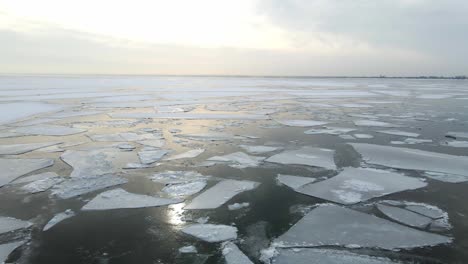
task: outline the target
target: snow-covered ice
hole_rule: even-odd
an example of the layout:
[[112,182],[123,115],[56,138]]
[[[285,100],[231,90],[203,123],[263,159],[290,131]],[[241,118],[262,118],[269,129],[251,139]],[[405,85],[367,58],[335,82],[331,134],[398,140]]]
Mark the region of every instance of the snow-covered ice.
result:
[[367,134],[353,134],[354,137],[358,139],[370,139],[374,137],[373,135]]
[[43,231],[47,231],[48,230],[59,223],[65,220],[74,216],[75,216],[75,214],[71,209],[67,209],[66,211],[56,214],[43,228]]
[[232,240],[237,238],[237,228],[232,226],[223,225],[207,224],[194,224],[189,226],[185,227],[181,230],[184,233],[192,236],[204,241],[209,242],[220,242],[225,241]]
[[353,210],[334,205],[324,205],[316,208],[307,214],[287,231],[287,232],[275,239],[275,243],[281,247],[311,247],[331,245],[332,246],[341,246],[354,245],[367,248],[398,249],[401,248],[412,248],[437,245],[453,242],[450,237],[440,235],[426,232],[407,227],[378,217]]
[[418,189],[426,186],[426,183],[417,178],[404,176],[404,175],[397,173],[374,169],[358,168],[347,167],[336,176],[326,180],[317,183],[305,185],[294,190],[300,193],[338,203],[345,204],[352,204],[361,202],[370,199],[402,191]]
[[0,187],[1,187],[7,184],[21,176],[34,171],[54,165],[54,160],[50,159],[6,159],[0,158],[0,169],[1,173],[0,176]]
[[102,193],[98,195],[80,209],[85,211],[98,210],[125,209],[163,206],[182,202],[182,200],[162,198],[139,194],[130,193],[122,189],[114,189]]
[[287,150],[280,153],[272,156],[264,161],[282,164],[287,164],[304,165],[317,167],[321,167],[332,170],[336,170],[336,166],[334,162],[334,151],[332,150],[320,148],[310,147],[306,146],[301,148],[297,150]]
[[238,194],[247,191],[254,189],[260,184],[256,182],[243,180],[244,181],[234,180],[223,180],[207,190],[196,197],[188,204],[183,209],[212,209],[220,207],[222,205]]
[[0,124],[5,124],[20,120],[29,117],[33,115],[41,114],[49,112],[54,112],[63,109],[63,106],[45,103],[37,102],[13,102],[9,103],[0,103]]

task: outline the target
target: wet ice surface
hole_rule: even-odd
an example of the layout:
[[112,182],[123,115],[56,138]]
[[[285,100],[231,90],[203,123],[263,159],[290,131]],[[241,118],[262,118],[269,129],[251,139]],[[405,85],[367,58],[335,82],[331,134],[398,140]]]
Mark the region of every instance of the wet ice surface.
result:
[[[0,76],[0,194],[0,215],[4,232],[0,237],[0,256],[20,264],[157,263],[259,263],[270,258],[276,263],[412,263],[424,264],[468,262],[467,243],[467,166],[468,114],[464,98],[468,98],[468,81],[441,80],[275,78],[118,76],[16,77]],[[319,206],[325,203],[334,203],[339,205]]]

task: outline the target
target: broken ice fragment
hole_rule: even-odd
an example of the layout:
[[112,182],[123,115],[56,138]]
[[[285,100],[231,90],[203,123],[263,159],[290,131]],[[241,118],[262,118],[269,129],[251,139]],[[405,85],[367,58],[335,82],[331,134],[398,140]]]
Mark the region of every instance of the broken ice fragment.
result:
[[198,156],[204,152],[206,150],[204,149],[193,149],[195,150],[190,150],[186,152],[176,155],[174,155],[168,158],[164,159],[165,160],[174,160],[190,158],[194,158]]
[[300,193],[343,204],[352,204],[361,202],[369,199],[407,190],[411,190],[421,188],[428,184],[417,178],[409,177],[396,173],[373,169],[355,168],[348,167],[337,175],[331,178],[317,183],[305,185],[294,190]]
[[195,181],[204,181],[210,178],[210,176],[205,176],[195,171],[165,171],[167,172],[163,172],[157,173],[148,178],[154,182],[156,182],[164,184],[180,184]]
[[234,152],[236,153],[232,153],[222,156],[214,156],[206,160],[215,164],[226,164],[230,166],[230,167],[239,168],[255,167],[259,166],[261,162],[265,159],[265,157],[253,156],[248,155],[242,152]]
[[226,263],[227,264],[254,264],[234,243],[230,242],[224,242],[222,246],[222,253],[225,259]]
[[404,209],[392,206],[382,205],[384,204],[378,204],[377,207],[381,212],[390,218],[396,221],[412,227],[423,228],[427,227],[432,221],[430,218],[421,215]]
[[15,218],[9,217],[0,216],[0,234],[2,234],[13,231],[30,227],[32,225],[30,222],[21,220]]
[[449,237],[421,231],[414,229],[371,215],[334,205],[326,205],[318,207],[307,214],[286,232],[274,241],[281,247],[310,247],[330,245],[337,246],[344,246],[352,244],[360,247],[390,249],[423,247],[436,245],[445,243],[449,243],[453,240]]
[[401,126],[385,122],[372,120],[358,120],[353,123],[357,126],[366,126],[383,127],[399,127]]
[[162,157],[166,155],[166,154],[170,152],[166,150],[161,150],[156,149],[152,150],[143,150],[139,152],[138,151],[138,155],[142,164],[149,164],[153,163],[162,159]]
[[0,159],[0,172],[1,170],[0,179],[0,187],[1,187],[7,184],[21,176],[34,171],[47,167],[52,166],[55,160],[49,159]]
[[186,234],[190,235],[207,242],[219,242],[236,239],[237,237],[237,228],[232,226],[223,225],[207,224],[194,224],[189,226],[182,229],[181,231]]
[[366,163],[402,169],[437,172],[451,174],[460,175],[464,177],[468,180],[468,157],[464,156],[458,156],[407,148],[400,148],[387,146],[359,143],[351,143],[355,150],[361,154]]
[[296,189],[302,186],[313,182],[317,180],[314,178],[297,176],[289,175],[278,174],[277,179],[277,181],[281,184],[283,184],[295,190]]
[[0,145],[0,155],[16,155],[25,153],[38,149],[43,148],[54,145],[60,144],[60,142],[47,142],[45,143],[34,143],[20,144],[4,145]]
[[139,144],[147,146],[156,148],[160,148],[164,146],[165,144],[165,140],[163,139],[154,139],[152,140],[145,140],[137,141]]
[[370,256],[358,254],[342,250],[310,248],[293,248],[291,249],[278,249],[277,256],[274,257],[272,263],[279,264],[288,264],[292,263],[297,264],[398,264],[401,262],[395,262],[387,258]]
[[85,177],[71,178],[64,181],[59,184],[55,185],[52,190],[52,194],[62,199],[66,199],[78,196],[92,192],[102,189],[114,186],[123,184],[129,182],[124,178],[118,177],[111,175],[100,175],[102,176]]
[[75,216],[75,213],[70,209],[68,209],[65,211],[57,214],[44,226],[43,231],[47,231],[48,230],[59,223],[65,220],[74,216]]
[[332,127],[324,127],[326,128],[315,129],[311,129],[304,132],[304,134],[311,134],[309,135],[318,134],[325,134],[336,135],[345,134],[349,132],[355,131],[357,129],[350,128]]
[[374,137],[373,135],[367,134],[354,134],[354,137],[360,139],[370,139]]
[[228,201],[236,195],[243,192],[255,189],[259,184],[259,183],[251,181],[224,180],[217,184],[196,197],[187,205],[183,209],[213,209],[219,207]]
[[295,120],[282,119],[278,120],[275,120],[279,123],[288,126],[300,127],[304,127],[319,126],[327,124],[328,122],[319,121],[309,120]]
[[54,136],[63,136],[77,134],[82,133],[86,131],[85,129],[73,128],[65,126],[55,125],[36,125],[34,126],[30,126],[20,127],[13,130],[13,132],[18,133],[25,135],[33,135]]
[[250,203],[246,202],[242,203],[236,203],[228,205],[228,210],[233,211],[233,210],[237,210],[251,206],[250,205]]
[[44,172],[46,173],[42,173],[24,177],[18,178],[17,180],[13,181],[13,184],[27,183],[48,178],[57,177],[59,175],[54,172]]
[[376,132],[385,134],[401,136],[412,137],[419,137],[420,135],[420,134],[409,132],[398,130],[381,130]]
[[62,177],[50,177],[52,178],[39,179],[41,180],[34,181],[26,185],[21,187],[21,189],[27,192],[34,194],[34,193],[43,192],[51,188],[57,184],[62,182],[65,179]]
[[195,194],[199,192],[205,188],[207,184],[206,181],[193,181],[191,182],[181,183],[166,185],[168,186],[164,187],[162,191],[168,194],[169,196],[174,197],[180,197],[189,196]]
[[194,254],[198,253],[197,249],[193,246],[185,246],[180,248],[177,250],[181,253],[186,254]]
[[279,147],[263,146],[259,146],[243,145],[239,145],[239,147],[243,148],[243,149],[252,154],[261,154],[271,152],[280,149]]
[[278,154],[272,156],[264,161],[283,164],[309,165],[310,166],[321,167],[332,170],[336,170],[336,166],[334,162],[334,151],[327,149],[310,147],[306,146],[301,148],[297,150],[291,150],[282,152]]
[[5,263],[5,262],[10,254],[17,248],[24,244],[26,242],[22,241],[16,241],[18,242],[14,242],[3,244],[0,245],[0,263]]
[[126,209],[133,208],[155,207],[173,204],[181,202],[183,200],[168,199],[138,194],[130,193],[122,189],[116,189],[104,192],[98,195],[80,209],[85,211],[96,210]]

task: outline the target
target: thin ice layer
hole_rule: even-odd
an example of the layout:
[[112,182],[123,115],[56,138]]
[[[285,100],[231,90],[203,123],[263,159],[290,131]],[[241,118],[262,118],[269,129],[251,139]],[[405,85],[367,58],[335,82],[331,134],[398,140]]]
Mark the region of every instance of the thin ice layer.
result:
[[334,202],[344,204],[352,204],[361,202],[369,199],[407,190],[411,190],[426,187],[426,183],[417,178],[405,176],[401,174],[381,170],[360,168],[355,168],[347,167],[336,176],[320,182],[306,185],[300,188],[296,189],[297,192]]
[[334,151],[332,150],[320,148],[310,147],[306,146],[301,148],[297,150],[287,151],[274,155],[264,161],[282,164],[288,164],[305,165],[310,166],[321,167],[332,170],[336,170],[336,166],[334,162]]
[[251,181],[224,180],[217,184],[201,194],[194,198],[189,204],[184,207],[184,209],[212,209],[217,208],[224,204],[236,195],[243,192],[255,189],[259,184],[259,183]]
[[92,192],[102,189],[114,186],[123,184],[129,182],[124,178],[118,177],[111,175],[102,175],[100,176],[71,178],[64,181],[59,184],[55,185],[52,190],[52,194],[62,199],[66,199],[78,196]]
[[181,200],[169,199],[138,194],[130,193],[122,189],[116,189],[104,192],[98,195],[80,209],[85,211],[96,210],[126,209],[135,208],[155,207],[173,204],[182,202]]
[[226,263],[227,264],[253,264],[253,263],[237,246],[237,245],[232,242],[224,242],[222,246],[222,253],[225,259]]
[[436,234],[421,231],[414,229],[371,215],[334,205],[325,205],[318,207],[307,214],[286,232],[274,241],[281,247],[312,247],[329,245],[338,246],[345,246],[350,245],[362,247],[373,248],[393,249],[402,248],[410,248],[430,246],[446,243],[450,243],[452,239],[448,237]]
[[193,236],[201,240],[208,242],[219,242],[236,239],[237,237],[237,228],[232,226],[223,225],[207,224],[193,224],[182,229],[181,231],[186,234]]
[[55,160],[49,159],[0,159],[0,187],[4,186],[17,178],[28,173],[47,167],[52,166]]
[[458,156],[439,153],[406,148],[400,148],[387,146],[359,143],[350,143],[358,153],[359,152],[367,163],[402,169],[437,172],[464,176],[468,181],[468,156]]
[[20,144],[4,145],[0,145],[0,155],[16,155],[25,153],[38,149],[43,148],[54,145],[60,144],[60,142],[46,142],[44,143],[32,143]]
[[304,248],[298,249],[279,249],[277,255],[273,259],[273,263],[278,264],[351,264],[396,264],[401,262],[395,262],[387,258],[379,257],[375,257],[353,253],[344,250],[326,249]]

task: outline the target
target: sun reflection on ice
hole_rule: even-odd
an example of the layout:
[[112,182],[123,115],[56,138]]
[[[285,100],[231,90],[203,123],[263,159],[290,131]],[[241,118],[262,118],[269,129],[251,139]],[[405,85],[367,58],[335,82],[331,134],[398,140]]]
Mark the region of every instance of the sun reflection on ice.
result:
[[183,212],[184,214],[185,210],[183,208],[185,205],[185,203],[179,203],[177,204],[173,204],[168,206],[167,214],[168,222],[173,225],[181,225],[186,223],[184,220]]

